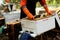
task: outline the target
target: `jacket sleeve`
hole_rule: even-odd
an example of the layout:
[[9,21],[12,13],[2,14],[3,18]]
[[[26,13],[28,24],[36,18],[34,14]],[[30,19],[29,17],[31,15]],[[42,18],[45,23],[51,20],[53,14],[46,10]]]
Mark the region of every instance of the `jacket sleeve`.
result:
[[46,0],[40,0],[40,4],[44,7],[45,11],[50,15],[53,15],[51,11],[49,9],[46,3]]
[[26,0],[20,0],[20,7],[26,6]]
[[9,3],[10,0],[5,0],[6,3]]
[[46,0],[40,0],[40,4],[43,6],[46,5]]

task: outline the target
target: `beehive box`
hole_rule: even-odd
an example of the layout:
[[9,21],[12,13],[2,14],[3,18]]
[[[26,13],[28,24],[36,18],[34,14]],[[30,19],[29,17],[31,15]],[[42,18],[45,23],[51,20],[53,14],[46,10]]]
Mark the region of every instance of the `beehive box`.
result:
[[6,25],[5,24],[5,18],[1,17],[3,18],[0,18],[0,26]]
[[60,28],[60,16],[59,14],[58,17],[59,20],[57,20]]
[[55,7],[56,13],[55,12],[56,15],[56,19],[60,27],[60,6],[56,8]]
[[34,20],[29,20],[25,18],[21,19],[22,29],[22,31],[34,32],[32,33],[39,35],[40,35],[40,34],[50,30],[55,28],[55,15],[53,16],[49,16],[41,18],[37,18]]
[[13,21],[19,19],[20,19],[20,10],[16,11],[14,11],[7,13],[2,13],[2,14],[5,18],[5,22],[8,22]]
[[60,27],[60,12],[58,12],[56,18],[57,21]]
[[21,29],[20,20],[15,20],[12,22],[8,22],[6,23],[7,27],[7,31],[9,35],[8,34],[9,40],[19,40],[17,39],[18,37],[19,32]]

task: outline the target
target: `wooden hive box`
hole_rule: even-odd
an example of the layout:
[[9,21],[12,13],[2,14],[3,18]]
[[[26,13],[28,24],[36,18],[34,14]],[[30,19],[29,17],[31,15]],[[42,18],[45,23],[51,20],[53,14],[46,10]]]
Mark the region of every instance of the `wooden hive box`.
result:
[[21,26],[20,21],[12,21],[14,22],[10,22],[6,23],[7,25],[9,38],[11,40],[17,40],[18,38],[17,39],[20,29],[21,31],[21,27],[19,26]]
[[29,20],[25,18],[24,18],[21,20],[22,28],[23,31],[33,32],[35,34],[39,35],[45,32],[55,28],[55,15],[53,16],[49,16],[41,18],[37,18],[34,20]]

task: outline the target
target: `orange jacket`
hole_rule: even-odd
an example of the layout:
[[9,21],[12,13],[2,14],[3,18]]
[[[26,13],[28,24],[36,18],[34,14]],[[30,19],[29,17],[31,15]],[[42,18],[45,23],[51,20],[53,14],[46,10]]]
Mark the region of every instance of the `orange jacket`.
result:
[[[23,10],[26,15],[27,15],[29,19],[33,19],[32,18],[34,19],[34,15],[33,17],[32,12],[31,14],[27,8],[26,9],[27,0],[20,0],[20,6]],[[46,0],[40,0],[40,3],[45,9],[48,14],[52,14],[49,10],[46,4]],[[32,5],[32,4],[31,3],[31,5]]]
[[[20,0],[20,4],[21,8],[22,6],[26,6],[26,4],[27,0]],[[40,3],[42,6],[46,4],[46,1],[44,0],[40,0]]]
[[26,6],[26,0],[20,0],[20,7],[25,6]]
[[9,0],[5,0],[6,3],[9,3]]

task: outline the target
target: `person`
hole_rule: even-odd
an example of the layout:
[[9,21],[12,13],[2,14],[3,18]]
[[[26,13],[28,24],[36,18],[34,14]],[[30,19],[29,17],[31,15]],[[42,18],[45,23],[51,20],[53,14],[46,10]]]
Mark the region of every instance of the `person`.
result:
[[40,3],[44,8],[46,12],[50,15],[52,15],[52,13],[48,8],[47,3],[46,5],[46,0],[24,0],[20,0],[20,4],[21,12],[21,16],[20,17],[21,19],[26,17],[27,15],[28,19],[36,19],[34,17],[35,13],[36,3],[39,1]]
[[10,0],[5,0],[6,5],[8,3],[9,3]]

